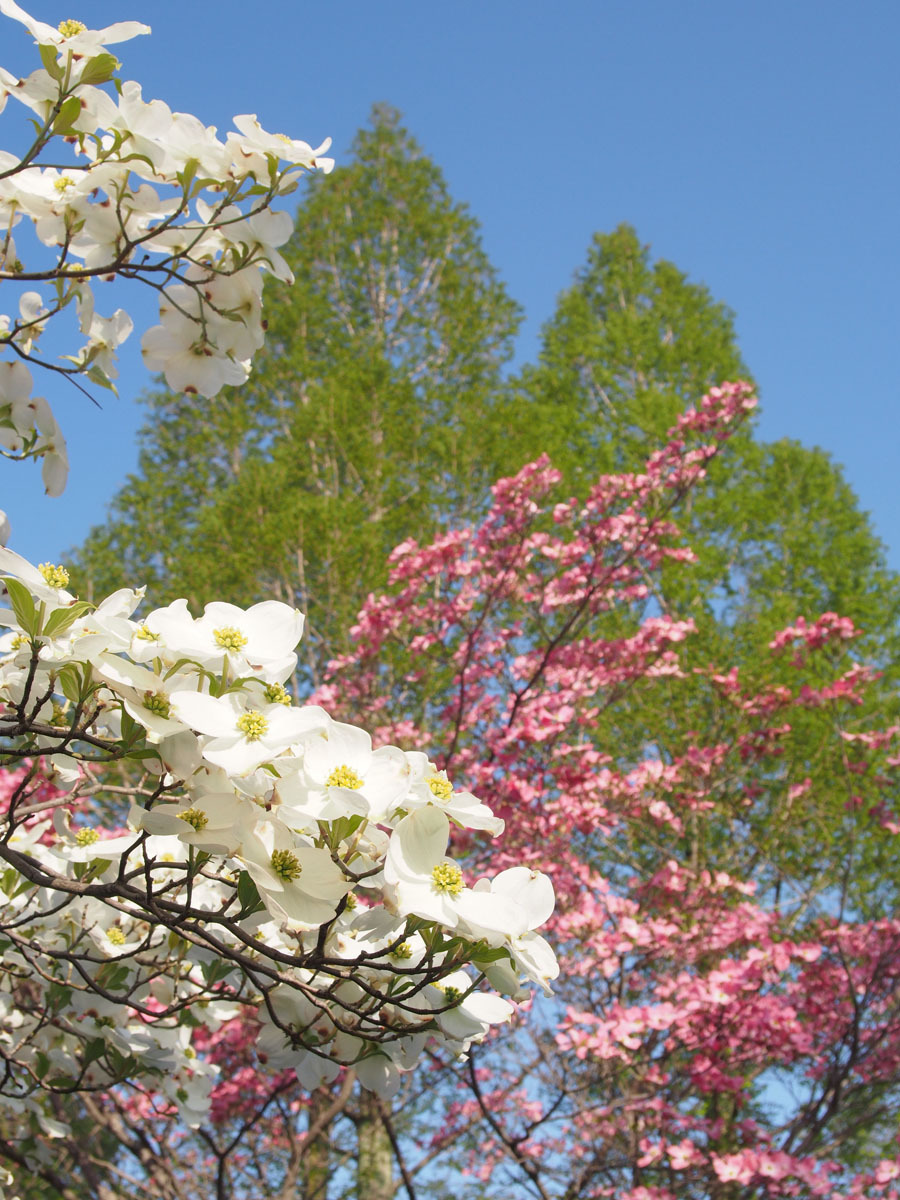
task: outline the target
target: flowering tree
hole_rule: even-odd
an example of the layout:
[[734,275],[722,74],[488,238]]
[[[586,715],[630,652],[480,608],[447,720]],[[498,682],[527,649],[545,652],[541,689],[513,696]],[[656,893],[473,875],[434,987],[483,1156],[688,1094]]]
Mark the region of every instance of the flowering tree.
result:
[[[389,1095],[431,1042],[459,1052],[512,1014],[513,1005],[484,984],[488,975],[517,994],[525,977],[545,988],[558,968],[536,929],[554,907],[549,879],[522,866],[468,884],[446,849],[451,826],[498,835],[504,823],[418,750],[373,745],[364,729],[332,719],[320,706],[295,704],[284,685],[293,673],[304,617],[286,604],[267,600],[247,610],[213,602],[195,619],[183,599],[135,618],[143,590],[123,588],[94,607],[69,593],[63,566],[31,564],[4,547],[0,555],[7,633],[0,641],[0,763],[10,769],[0,842],[0,938],[4,961],[0,979],[0,1100],[50,1136],[65,1130],[46,1098],[146,1084],[193,1125],[205,1114],[218,1068],[204,1049],[226,1022],[251,1011],[260,1054],[313,1088],[351,1064],[361,1083]],[[21,285],[17,314],[0,317],[0,439],[6,457],[40,459],[48,492],[62,492],[67,468],[64,439],[46,401],[34,395],[33,367],[111,387],[116,348],[132,329],[128,314],[96,315],[93,279],[135,279],[159,292],[160,324],[143,334],[143,358],[175,388],[207,396],[246,378],[261,339],[261,271],[290,278],[278,248],[292,231],[291,217],[271,206],[294,187],[301,170],[332,166],[305,143],[265,132],[253,116],[238,117],[227,139],[118,78],[118,62],[104,47],[149,31],[132,21],[93,31],[72,20],[55,29],[2,0],[0,13],[22,23],[36,40],[42,66],[24,79],[0,71],[0,107],[15,99],[33,112],[34,139],[22,155],[0,154],[1,279]],[[40,356],[38,340],[49,321],[70,309],[84,344],[57,364]]]
[[[333,684],[319,695],[380,713],[380,736],[440,735],[445,770],[462,771],[507,823],[505,848],[551,874],[562,903],[548,926],[566,964],[552,1001],[527,1002],[528,1022],[470,1053],[467,1084],[438,1090],[430,1151],[406,1144],[410,1169],[433,1152],[453,1152],[473,1176],[471,1194],[671,1200],[685,1196],[896,1197],[900,1172],[896,1115],[900,1090],[900,929],[890,866],[897,819],[898,727],[880,728],[862,703],[875,674],[849,654],[858,630],[832,612],[773,631],[750,669],[691,671],[681,651],[693,635],[690,625],[657,615],[628,624],[627,615],[651,594],[655,574],[679,549],[659,512],[684,485],[685,437],[748,400],[745,389],[717,389],[671,433],[675,440],[638,475],[604,477],[581,505],[558,500],[550,463],[537,463],[497,485],[486,521],[422,547],[410,541],[395,552],[391,589],[366,604],[354,633],[356,652],[334,664]],[[663,688],[668,712],[645,730],[640,754],[627,750],[617,728],[630,691]],[[882,886],[857,890],[855,865],[881,852]],[[478,862],[480,850],[461,833],[458,840]]]

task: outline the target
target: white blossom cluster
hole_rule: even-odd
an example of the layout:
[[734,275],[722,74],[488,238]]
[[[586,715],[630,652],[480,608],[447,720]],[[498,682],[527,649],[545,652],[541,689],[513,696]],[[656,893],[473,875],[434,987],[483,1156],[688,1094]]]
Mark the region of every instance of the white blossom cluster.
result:
[[[149,32],[147,26],[129,20],[95,32],[70,19],[55,28],[29,16],[12,0],[0,0],[0,13],[23,24],[38,44],[42,66],[22,79],[0,66],[0,113],[11,98],[31,111],[35,132],[28,150],[18,155],[0,149],[0,282],[18,284],[17,310],[0,313],[0,453],[13,458],[41,458],[44,486],[51,496],[63,492],[68,468],[65,440],[45,398],[33,395],[33,364],[113,389],[117,348],[130,335],[134,323],[122,308],[105,317],[96,312],[92,281],[129,278],[158,292],[160,323],[143,333],[142,352],[148,368],[163,373],[170,388],[212,397],[225,385],[245,382],[253,354],[262,346],[261,295],[263,269],[288,282],[292,274],[278,249],[293,233],[290,213],[272,211],[271,201],[292,191],[304,169],[331,170],[330,139],[315,149],[305,142],[264,131],[254,115],[238,116],[224,141],[192,115],[172,111],[162,100],[144,100],[139,84],[117,79],[118,60],[104,48]],[[82,345],[55,363],[40,355],[40,338],[49,320],[67,308],[75,314]]]
[[[285,686],[294,671],[303,616],[285,604],[269,600],[247,609],[213,602],[195,619],[182,599],[134,620],[143,593],[121,589],[94,608],[70,595],[64,567],[34,566],[2,547],[0,568],[10,607],[0,615],[9,632],[0,637],[0,735],[7,753],[43,765],[74,802],[88,789],[100,763],[121,759],[146,769],[117,828],[102,828],[58,805],[51,820],[23,789],[8,813],[0,853],[12,867],[0,880],[4,973],[0,980],[0,1034],[8,1057],[22,1065],[43,1054],[51,1072],[77,1078],[85,1048],[99,1038],[88,1080],[96,1087],[108,1049],[161,1070],[161,1084],[188,1120],[199,1120],[212,1071],[191,1058],[190,1031],[178,1018],[151,1020],[141,1010],[203,998],[180,1012],[211,1026],[234,1013],[237,1001],[259,1004],[262,1052],[273,1066],[292,1065],[308,1089],[333,1078],[342,1064],[353,1064],[362,1083],[389,1095],[432,1038],[459,1054],[514,1011],[498,991],[522,1000],[524,981],[546,989],[558,972],[553,952],[536,930],[553,912],[553,891],[548,877],[519,866],[470,884],[446,850],[452,826],[499,835],[503,823],[420,752],[373,745],[364,729],[333,720],[319,706],[294,704]],[[18,980],[51,980],[66,991],[65,1019],[47,1020],[47,996],[28,1013],[15,1000]]]

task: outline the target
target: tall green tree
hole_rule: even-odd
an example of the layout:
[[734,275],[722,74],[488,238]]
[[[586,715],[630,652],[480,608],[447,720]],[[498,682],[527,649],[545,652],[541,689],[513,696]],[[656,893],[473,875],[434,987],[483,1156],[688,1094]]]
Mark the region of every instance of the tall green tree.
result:
[[692,281],[670,261],[652,259],[649,246],[642,244],[632,226],[623,223],[610,234],[595,233],[584,264],[576,273],[572,286],[561,294],[554,314],[544,328],[538,363],[525,368],[512,387],[511,401],[540,433],[543,449],[572,482],[590,482],[601,472],[635,469],[659,443],[660,437],[683,410],[719,381],[751,377],[737,346],[733,313],[701,284]]
[[[694,563],[670,563],[633,613],[616,618],[623,624],[654,609],[696,622],[698,632],[686,646],[687,676],[671,682],[663,700],[658,689],[638,687],[619,703],[596,733],[599,746],[628,758],[654,744],[664,759],[685,751],[684,729],[725,732],[703,677],[726,664],[737,666],[748,691],[762,684],[761,665],[785,687],[796,683],[789,659],[762,665],[758,651],[778,630],[801,616],[812,619],[829,610],[850,618],[863,633],[853,644],[854,655],[884,672],[859,714],[860,728],[898,719],[897,680],[900,658],[900,579],[886,567],[884,550],[840,468],[825,452],[789,439],[761,442],[750,423],[729,443],[674,517],[697,557]],[[544,330],[540,358],[512,383],[509,398],[546,440],[543,447],[565,475],[563,489],[583,494],[600,472],[636,470],[663,440],[679,411],[720,379],[751,378],[739,352],[732,313],[670,263],[654,258],[629,225],[594,237],[586,259]],[[773,860],[769,876],[775,888],[783,874],[815,880],[818,889],[840,888],[840,864],[846,864],[844,808],[848,795],[834,784],[834,763],[822,759],[811,721],[807,737],[795,739],[812,786],[790,831],[757,829],[745,835],[749,855],[777,844],[780,861]],[[884,894],[889,872],[887,841],[873,828],[854,849],[853,905],[865,909],[869,895]],[[705,825],[708,838],[731,838],[732,827]]]
[[308,613],[308,670],[315,679],[322,659],[339,647],[364,595],[384,579],[388,552],[402,537],[435,529],[447,512],[465,513],[479,502],[494,473],[499,436],[494,415],[503,365],[510,356],[520,314],[481,247],[477,222],[449,193],[442,174],[388,108],[378,106],[353,146],[353,160],[320,186],[314,179],[299,206],[294,237],[285,251],[297,283],[269,287],[267,342],[248,384],[200,406],[195,398],[156,392],[148,396],[138,469],[112,503],[109,522],[93,531],[76,557],[80,578],[99,593],[129,577],[146,579],[157,603],[185,594],[196,607],[216,597],[246,604],[270,595],[297,604]]
[[[600,472],[636,470],[661,441],[679,413],[719,380],[753,377],[740,355],[732,312],[670,262],[653,258],[632,227],[623,224],[610,234],[595,234],[583,266],[545,327],[538,362],[525,368],[511,386],[507,404],[526,416],[549,456],[565,475],[565,487],[582,492]],[[894,637],[899,613],[897,579],[886,567],[883,548],[837,464],[824,452],[787,439],[771,444],[759,440],[751,422],[727,447],[677,518],[699,562],[669,570],[654,603],[728,631],[729,641],[759,622],[774,629],[802,613],[816,615],[830,609],[851,617],[868,635],[864,652],[886,664],[885,643]]]

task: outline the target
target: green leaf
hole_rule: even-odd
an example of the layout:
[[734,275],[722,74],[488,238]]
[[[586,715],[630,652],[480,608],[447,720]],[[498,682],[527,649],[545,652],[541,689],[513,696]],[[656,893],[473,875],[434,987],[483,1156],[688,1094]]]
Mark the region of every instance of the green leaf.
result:
[[85,1047],[82,1060],[84,1067],[103,1057],[106,1052],[107,1046],[105,1039],[101,1037],[97,1037],[90,1040]]
[[52,134],[63,136],[71,132],[73,124],[79,117],[82,111],[81,100],[76,96],[69,96],[63,103],[52,125]]
[[71,1075],[57,1075],[48,1081],[48,1088],[63,1091],[72,1091],[76,1086],[76,1081]]
[[89,862],[75,863],[74,868],[75,877],[79,882],[89,883],[103,874],[110,864],[110,860],[95,858]]
[[113,392],[118,395],[116,386],[104,371],[98,365],[92,365],[85,373],[86,377],[95,384]]
[[[169,668],[166,671],[162,678],[167,679],[178,673],[186,664],[197,668],[197,664],[191,659],[187,657],[181,657]],[[210,671],[201,668],[195,672],[199,677],[207,679],[210,685],[210,693],[217,696],[217,694],[213,687],[219,683],[218,677]]]
[[40,633],[40,623],[36,606],[33,598],[27,586],[20,580],[10,577],[4,577],[3,582],[8,592],[13,611],[24,633],[33,638]]
[[497,961],[504,958],[511,959],[509,951],[504,947],[497,947],[478,951],[477,958],[473,958],[473,965],[477,968],[482,963],[489,963]]
[[352,837],[358,830],[366,819],[360,814],[353,814],[353,815],[342,817],[331,823],[331,829],[335,845]]
[[[112,1069],[116,1080],[121,1081],[142,1074],[148,1074],[146,1067],[142,1068],[138,1060],[133,1057],[122,1054],[114,1045],[108,1044],[106,1054],[106,1058]],[[157,1073],[151,1070],[151,1073]]]
[[264,906],[259,896],[257,886],[247,871],[243,870],[239,873],[237,891],[241,908],[237,919],[242,919],[262,910]]
[[203,960],[200,964],[200,969],[207,986],[211,986],[223,979],[227,978],[232,969],[231,964],[219,959],[213,959],[211,960]]
[[38,885],[23,876],[18,884],[12,893],[10,898],[14,899],[32,890],[36,889]]
[[141,746],[139,747],[128,747],[127,752],[125,756],[128,761],[142,761],[150,759],[158,759],[159,755],[158,750],[150,746]]
[[183,190],[188,192],[194,179],[199,165],[199,160],[195,158],[189,158],[185,163],[184,167],[181,171],[177,173],[176,177]]
[[85,698],[85,692],[81,669],[75,664],[69,663],[60,669],[57,676],[57,686],[64,696],[73,703],[77,704]]
[[80,84],[93,85],[109,82],[120,65],[119,60],[112,54],[103,52],[90,59],[83,69],[79,80]]
[[45,623],[42,632],[44,636],[49,637],[57,636],[66,630],[82,615],[94,607],[86,601],[75,601],[74,603],[64,608],[57,609],[52,612]]
[[71,989],[55,981],[49,985],[47,992],[47,1000],[48,1006],[52,1011],[57,1012],[62,1011],[70,1006],[72,996]]
[[143,727],[139,725],[123,707],[121,711],[121,741],[127,745],[131,742],[138,740],[144,732]]
[[47,73],[56,81],[62,80],[65,74],[65,69],[57,60],[58,48],[48,45],[39,45],[38,49],[42,64]]
[[114,992],[121,988],[128,982],[130,975],[130,969],[127,964],[115,962],[107,962],[100,967],[95,977],[97,984],[105,990]]
[[7,867],[0,876],[0,889],[5,893],[7,897],[11,897],[17,885],[17,881],[20,877],[19,872],[11,867]]

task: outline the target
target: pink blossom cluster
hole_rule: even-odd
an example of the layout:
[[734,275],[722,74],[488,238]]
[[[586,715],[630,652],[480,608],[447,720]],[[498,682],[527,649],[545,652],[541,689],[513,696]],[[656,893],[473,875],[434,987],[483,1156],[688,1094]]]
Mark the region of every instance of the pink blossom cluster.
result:
[[[565,963],[559,1002],[534,1002],[527,1023],[478,1052],[479,1068],[454,1091],[440,1139],[463,1132],[481,1111],[491,1118],[469,1168],[481,1181],[540,1180],[545,1194],[661,1200],[689,1195],[808,1196],[878,1200],[897,1196],[900,1160],[897,1143],[851,1165],[840,1152],[842,1114],[900,1081],[900,927],[892,917],[868,919],[769,863],[759,846],[811,843],[830,820],[857,844],[900,832],[889,801],[896,784],[896,728],[872,728],[865,704],[878,672],[845,657],[856,627],[835,613],[800,618],[768,640],[770,650],[796,649],[787,669],[761,645],[754,668],[685,669],[682,651],[696,635],[691,624],[646,610],[654,578],[665,562],[690,560],[665,501],[691,485],[752,400],[742,385],[718,389],[683,418],[643,474],[603,477],[584,500],[558,497],[560,476],[544,458],[494,487],[492,507],[480,524],[446,533],[426,547],[409,540],[394,552],[390,586],[366,602],[354,632],[355,652],[335,662],[323,698],[377,714],[384,734],[428,731],[444,748],[443,765],[461,773],[508,824],[503,853],[518,854],[553,877],[559,903],[550,926]],[[706,689],[707,730],[672,710],[677,737],[653,737],[624,754],[613,738],[617,707],[646,687]],[[536,1063],[526,1089],[516,1061]],[[812,727],[820,741],[816,761],[807,757]],[[457,844],[477,854],[461,832]]]

